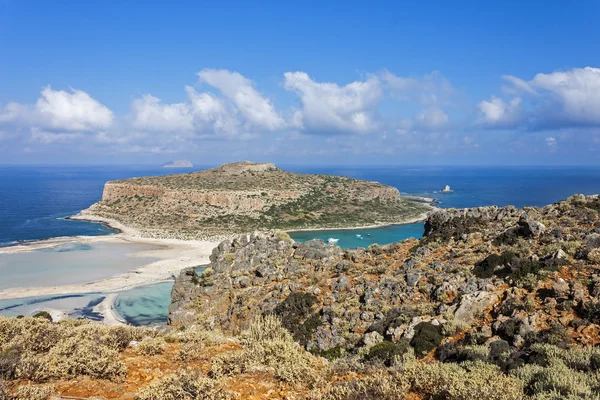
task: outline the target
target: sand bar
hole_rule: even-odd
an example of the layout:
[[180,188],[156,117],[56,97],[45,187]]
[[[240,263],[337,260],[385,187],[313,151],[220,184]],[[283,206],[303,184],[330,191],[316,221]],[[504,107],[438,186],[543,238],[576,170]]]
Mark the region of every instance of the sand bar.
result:
[[119,222],[86,214],[82,214],[71,218],[101,222],[121,232],[117,234],[104,236],[80,236],[55,238],[8,247],[0,249],[0,254],[13,254],[33,251],[72,244],[119,243],[138,243],[157,246],[156,250],[150,250],[128,255],[130,257],[141,257],[152,258],[157,260],[130,271],[104,279],[78,284],[37,287],[15,288],[0,290],[0,299],[13,299],[27,297],[96,292],[115,292],[169,280],[178,275],[181,269],[206,264],[213,249],[220,242],[214,241],[188,241],[173,239],[154,239],[142,238],[139,232],[132,228],[123,226]]

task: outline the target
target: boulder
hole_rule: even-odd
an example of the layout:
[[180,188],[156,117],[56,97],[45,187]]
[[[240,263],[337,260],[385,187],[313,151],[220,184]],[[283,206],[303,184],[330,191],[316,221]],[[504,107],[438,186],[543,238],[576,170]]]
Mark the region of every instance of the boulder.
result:
[[489,309],[499,301],[499,295],[493,292],[480,291],[462,296],[460,303],[454,315],[454,318],[456,322],[467,324],[471,324],[475,321],[478,314]]

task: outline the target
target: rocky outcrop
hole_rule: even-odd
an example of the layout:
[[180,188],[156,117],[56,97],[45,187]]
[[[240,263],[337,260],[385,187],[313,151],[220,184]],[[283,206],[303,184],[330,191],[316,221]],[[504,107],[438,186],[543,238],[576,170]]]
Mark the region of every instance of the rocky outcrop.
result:
[[138,178],[105,183],[102,200],[86,210],[87,214],[116,220],[125,225],[138,229],[144,236],[191,239],[228,236],[258,229],[279,229],[330,228],[402,222],[420,217],[433,208],[421,199],[400,196],[399,189],[377,183],[336,176],[296,174],[277,169],[273,163],[240,162],[228,164],[213,169],[185,174]]
[[[600,289],[599,266],[590,249],[597,249],[600,220],[596,206],[597,196],[574,198],[542,208],[487,207],[464,210],[443,210],[431,214],[426,222],[426,236],[420,240],[411,239],[390,245],[343,251],[339,247],[316,240],[297,244],[282,232],[245,234],[222,242],[214,251],[206,271],[198,276],[191,270],[182,272],[173,289],[169,320],[174,326],[202,324],[226,334],[236,334],[245,328],[257,315],[272,314],[279,316],[298,342],[315,353],[324,354],[341,351],[355,351],[362,346],[376,349],[397,344],[397,349],[412,346],[421,357],[439,346],[491,343],[500,340],[516,350],[547,340],[586,344],[600,343]],[[439,357],[457,356],[446,346]]]
[[193,164],[188,160],[178,160],[174,161],[171,161],[166,163],[161,166],[164,168],[192,168]]

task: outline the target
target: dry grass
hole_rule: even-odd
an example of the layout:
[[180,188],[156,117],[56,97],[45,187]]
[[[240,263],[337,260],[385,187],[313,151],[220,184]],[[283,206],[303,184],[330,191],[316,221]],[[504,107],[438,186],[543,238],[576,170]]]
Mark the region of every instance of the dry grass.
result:
[[279,319],[273,316],[267,316],[259,318],[252,323],[248,329],[241,334],[240,339],[243,346],[242,350],[222,354],[213,359],[211,369],[211,375],[216,378],[244,373],[254,368],[269,368],[274,370],[276,378],[284,382],[295,384],[302,384],[313,385],[319,378],[319,362],[311,355],[299,346],[293,339],[289,331],[282,327]]
[[139,392],[136,400],[227,400],[235,398],[233,394],[223,388],[213,379],[202,377],[197,374],[188,372],[180,372],[166,378],[150,385]]

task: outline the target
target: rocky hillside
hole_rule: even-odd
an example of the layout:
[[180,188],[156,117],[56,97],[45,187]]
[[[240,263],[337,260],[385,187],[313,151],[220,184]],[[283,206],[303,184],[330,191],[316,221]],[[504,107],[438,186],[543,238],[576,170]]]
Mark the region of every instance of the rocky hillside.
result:
[[0,400],[27,399],[213,400],[238,399],[385,400],[517,400],[600,399],[600,198],[576,196],[543,208],[486,207],[467,210],[442,210],[428,216],[425,238],[349,251],[318,241],[295,243],[284,233],[253,233],[222,242],[212,255],[210,266],[199,276],[193,270],[183,271],[173,288],[169,327],[156,328],[108,327],[84,321],[67,320],[52,324],[47,314],[34,318],[0,318]]
[[136,178],[106,183],[101,201],[95,204],[86,212],[102,217],[110,218],[140,230],[148,237],[204,238],[241,233],[259,229],[275,229],[332,228],[403,222],[421,217],[432,207],[421,199],[402,197],[396,188],[373,182],[360,181],[352,178],[324,175],[295,174],[281,170],[269,163],[239,162],[204,171],[176,175]]
[[243,235],[223,242],[213,252],[210,265],[200,277],[190,270],[181,272],[172,293],[169,322],[175,326],[200,324],[228,335],[236,335],[248,328],[254,319],[263,315],[277,315],[299,344],[314,354],[331,359],[360,353],[364,360],[378,359],[391,366],[395,357],[412,352],[418,357],[448,363],[485,361],[506,372],[517,370],[526,382],[535,382],[535,373],[543,374],[550,361],[561,364],[567,371],[574,361],[566,361],[559,349],[584,348],[585,366],[575,367],[590,375],[578,376],[582,392],[597,394],[600,387],[600,356],[589,349],[600,343],[600,201],[598,197],[575,196],[567,200],[541,208],[488,207],[463,210],[439,210],[428,217],[425,238],[349,251],[318,241],[295,243],[283,233]]

